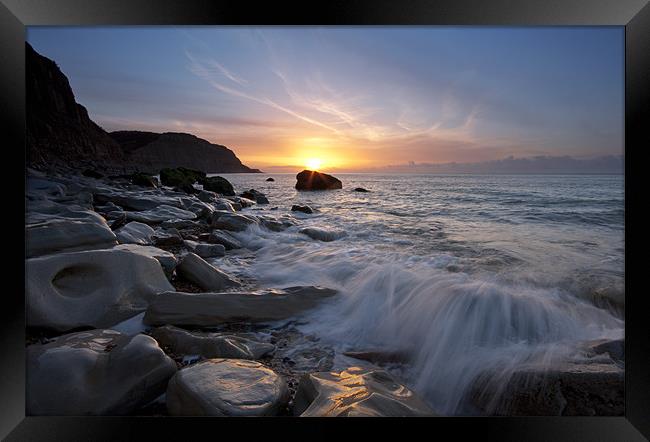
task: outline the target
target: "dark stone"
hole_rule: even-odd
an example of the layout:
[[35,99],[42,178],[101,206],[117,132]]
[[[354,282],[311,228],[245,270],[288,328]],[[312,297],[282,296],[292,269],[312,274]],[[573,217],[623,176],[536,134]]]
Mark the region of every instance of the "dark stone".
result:
[[181,192],[189,194],[197,194],[201,192],[199,189],[195,188],[192,184],[185,183],[175,187],[174,188],[175,191]]
[[327,190],[342,189],[342,182],[333,176],[323,173],[308,170],[304,170],[296,175],[297,182],[295,188],[298,190]]
[[274,178],[270,177],[265,180],[268,182],[273,182],[275,181]]
[[125,225],[127,220],[127,218],[126,213],[122,212],[110,225],[111,230],[115,230]]
[[356,192],[368,192],[370,191],[364,188],[358,187],[353,190]]
[[84,176],[98,179],[104,177],[104,175],[99,172],[96,171],[91,169],[87,169],[82,172],[83,177]]
[[173,187],[180,187],[194,184],[196,182],[205,179],[205,173],[200,171],[189,169],[182,167],[176,168],[164,168],[160,170],[160,180],[163,185]]
[[156,188],[160,185],[156,177],[142,173],[135,173],[130,176],[131,182],[135,185],[152,188]]
[[312,208],[310,206],[304,205],[306,206],[298,205],[293,205],[291,209],[291,211],[295,211],[302,212],[308,214],[312,214],[313,212]]
[[214,176],[210,177],[206,177],[199,182],[203,185],[204,190],[212,191],[218,193],[222,195],[231,196],[235,195],[234,189],[231,183],[227,180],[219,176]]
[[258,204],[269,204],[269,202],[266,196],[262,193],[254,189],[250,189],[250,190],[243,192],[240,196],[247,199],[254,201]]
[[497,375],[486,373],[476,379],[469,392],[472,403],[485,414],[526,416],[543,415],[566,416],[619,416],[624,414],[624,370],[616,364],[590,363],[572,363],[546,370],[534,367],[521,367],[507,380],[502,379]]

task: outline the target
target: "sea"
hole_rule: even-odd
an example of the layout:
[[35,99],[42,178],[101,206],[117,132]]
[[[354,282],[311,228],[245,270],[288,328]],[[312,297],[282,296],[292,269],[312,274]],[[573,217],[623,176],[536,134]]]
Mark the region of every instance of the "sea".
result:
[[[275,216],[292,215],[301,224],[278,233],[256,226],[236,234],[252,255],[229,258],[220,265],[268,289],[302,285],[318,285],[337,289],[340,293],[305,315],[298,328],[335,350],[338,369],[351,364],[342,354],[347,351],[382,351],[406,354],[411,362],[393,367],[392,371],[442,415],[478,414],[466,397],[480,373],[498,373],[506,383],[508,374],[527,364],[551,368],[582,357],[585,341],[624,338],[624,247],[624,177],[620,175],[441,175],[335,174],[344,183],[341,190],[313,192],[295,191],[295,174],[221,174],[233,184],[237,193],[253,188],[265,194],[271,203],[243,210]],[[309,226],[346,233],[331,243],[314,240],[297,231]],[[316,211],[312,215],[289,211],[294,204],[308,205]],[[353,191],[358,187],[366,188],[367,193]]]

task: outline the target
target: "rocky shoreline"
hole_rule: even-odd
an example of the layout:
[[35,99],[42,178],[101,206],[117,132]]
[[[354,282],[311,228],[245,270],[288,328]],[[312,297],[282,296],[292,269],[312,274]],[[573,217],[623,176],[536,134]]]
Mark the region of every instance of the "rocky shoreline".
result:
[[[99,173],[75,174],[46,173],[28,168],[26,194],[27,415],[104,415],[315,416],[435,416],[428,404],[384,367],[390,364],[409,362],[403,355],[368,351],[347,354],[360,363],[333,372],[335,352],[315,336],[302,334],[297,328],[302,314],[341,295],[331,288],[308,286],[261,289],[256,282],[220,269],[219,261],[237,253],[253,257],[233,234],[256,226],[276,233],[293,227],[314,241],[337,241],[346,233],[313,227],[302,228],[291,212],[314,213],[310,206],[274,207],[266,196],[254,189],[234,189],[227,180],[187,169],[168,169],[157,178],[140,174],[106,178]],[[593,359],[547,377],[532,369],[532,376],[513,375],[506,402],[492,400],[504,394],[487,378],[476,379],[473,401],[482,414],[622,414],[623,341],[593,343],[587,350]],[[318,172],[302,171],[295,188],[302,190],[341,189],[341,181]],[[552,382],[554,389],[544,390],[544,382]],[[255,205],[265,210],[247,210]]]

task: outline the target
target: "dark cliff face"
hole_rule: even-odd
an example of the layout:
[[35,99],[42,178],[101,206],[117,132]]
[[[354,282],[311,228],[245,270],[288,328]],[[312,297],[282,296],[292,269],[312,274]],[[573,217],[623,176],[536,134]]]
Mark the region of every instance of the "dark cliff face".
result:
[[104,171],[125,172],[138,171],[152,173],[157,173],[163,168],[183,167],[201,170],[208,173],[259,172],[242,164],[233,152],[224,146],[213,144],[190,134],[176,133],[158,133],[135,131],[121,131],[108,133],[90,119],[86,108],[77,103],[67,78],[53,61],[37,53],[30,45],[26,44],[27,163],[31,168],[46,169],[62,167],[76,169],[100,169]]
[[148,132],[132,131],[119,131],[109,133],[122,147],[127,156],[126,161],[136,166],[143,172],[157,173],[162,168],[182,167],[199,170],[209,173],[222,173],[259,172],[259,170],[249,168],[241,163],[232,150],[220,145],[214,144],[190,134],[169,132],[160,134]]
[[61,71],[54,61],[40,55],[28,44],[26,44],[26,76],[27,162],[31,167],[46,168],[55,166],[76,167],[87,167],[95,164],[110,165],[122,163],[124,158],[123,150],[106,132],[89,118],[86,108],[77,103],[67,78]]

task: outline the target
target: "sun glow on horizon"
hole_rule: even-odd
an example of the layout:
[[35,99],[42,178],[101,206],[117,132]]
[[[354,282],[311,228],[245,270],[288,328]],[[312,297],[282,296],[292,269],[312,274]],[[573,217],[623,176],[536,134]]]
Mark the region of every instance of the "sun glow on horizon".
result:
[[323,163],[322,159],[316,158],[310,158],[305,160],[305,165],[307,169],[316,171],[320,169],[322,167]]

